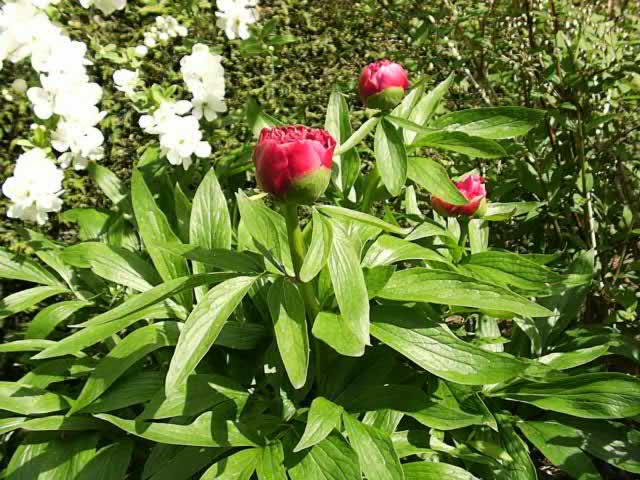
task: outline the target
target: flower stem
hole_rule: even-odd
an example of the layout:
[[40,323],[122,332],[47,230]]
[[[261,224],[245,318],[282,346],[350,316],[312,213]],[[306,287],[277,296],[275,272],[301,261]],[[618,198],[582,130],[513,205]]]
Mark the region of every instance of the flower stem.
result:
[[291,256],[296,277],[309,319],[312,323],[320,310],[319,305],[313,290],[313,285],[309,282],[302,282],[299,277],[306,253],[306,248],[302,232],[299,225],[298,218],[298,204],[291,202],[286,202],[282,204],[282,211],[285,218]]

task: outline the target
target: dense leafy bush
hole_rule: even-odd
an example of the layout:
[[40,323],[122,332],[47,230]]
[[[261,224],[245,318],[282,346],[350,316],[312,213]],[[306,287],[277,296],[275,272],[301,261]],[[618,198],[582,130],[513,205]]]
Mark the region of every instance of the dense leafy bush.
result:
[[[373,110],[356,103],[357,73],[368,59],[329,75],[333,90],[310,79],[305,103],[291,105],[274,70],[287,62],[292,79],[316,60],[291,58],[305,49],[291,20],[310,7],[305,1],[266,6],[251,38],[221,42],[220,59],[204,44],[214,24],[212,5],[189,3],[182,15],[158,5],[129,6],[108,18],[133,20],[147,14],[168,14],[155,30],[120,31],[130,40],[126,49],[100,43],[100,32],[88,42],[108,117],[93,124],[83,116],[82,128],[105,132],[104,152],[57,145],[61,123],[79,120],[72,110],[52,102],[53,115],[12,147],[28,150],[21,161],[57,172],[60,162],[87,168],[88,175],[65,172],[65,185],[99,189],[99,208],[83,207],[51,187],[58,173],[32,184],[28,169],[13,172],[11,216],[76,226],[70,239],[64,229],[7,224],[9,247],[0,251],[0,276],[9,292],[0,303],[0,317],[5,321],[0,388],[0,437],[4,478],[117,479],[432,479],[623,478],[640,472],[637,419],[640,414],[640,382],[634,374],[638,358],[634,236],[637,146],[633,129],[638,50],[624,37],[639,29],[632,7],[622,2],[586,8],[541,4],[433,7],[380,1],[336,7],[363,16],[343,25],[347,37],[380,14],[416,52],[432,52],[428,59],[394,43],[372,56],[394,56],[408,66],[411,88],[406,92],[402,68],[373,81],[380,64],[365,70],[359,96]],[[48,15],[65,26],[70,39],[99,29],[80,7],[49,7]],[[239,55],[256,66],[267,57],[272,70],[258,90],[225,87],[223,75],[247,85],[260,76],[233,70]],[[220,28],[231,38],[249,33],[223,21],[233,2],[219,2]],[[34,200],[36,216],[18,209],[15,198],[30,197],[40,187],[46,196]],[[34,121],[24,102],[16,102],[2,115]],[[100,0],[93,5],[107,14],[125,4]],[[185,39],[173,54],[156,45]],[[305,122],[328,132],[285,126]],[[129,172],[116,161],[123,156],[131,163]],[[20,62],[9,71],[29,70]],[[165,73],[163,61],[177,70]]]

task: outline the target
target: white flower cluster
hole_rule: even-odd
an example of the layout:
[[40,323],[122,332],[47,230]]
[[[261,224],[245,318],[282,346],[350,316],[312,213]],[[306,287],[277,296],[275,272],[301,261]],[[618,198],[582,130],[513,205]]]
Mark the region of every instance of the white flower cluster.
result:
[[[117,10],[121,10],[125,8],[128,0],[80,0],[81,7],[89,9],[92,5],[101,10],[103,14],[108,15],[112,13]],[[36,1],[43,1],[41,0],[33,0]]]
[[139,70],[134,70],[120,69],[113,72],[113,80],[117,90],[123,92],[126,96],[130,97],[134,95],[136,87],[142,84],[139,75]]
[[182,165],[185,170],[189,168],[193,162],[192,155],[203,158],[211,155],[211,145],[202,140],[203,135],[200,129],[198,119],[192,115],[187,115],[191,110],[193,106],[189,101],[182,100],[177,102],[165,101],[150,115],[144,115],[139,119],[139,124],[147,134],[159,135],[161,153],[174,165]]
[[145,56],[149,48],[153,48],[160,43],[167,42],[169,39],[177,37],[185,37],[188,33],[188,29],[177,21],[174,17],[169,15],[165,16],[159,16],[155,18],[155,25],[144,33],[144,45],[137,46],[135,51],[138,56]]
[[256,22],[258,18],[257,11],[257,0],[217,0],[216,4],[219,11],[215,13],[218,18],[217,22],[217,26],[225,31],[225,35],[232,40],[237,38],[244,39],[249,38],[250,34],[248,26]]
[[221,56],[212,54],[206,44],[195,44],[191,54],[183,57],[180,62],[183,79],[188,89],[192,94],[193,116],[200,120],[203,116],[208,121],[214,120],[218,113],[226,112],[226,106],[224,100],[225,92],[224,69],[221,63]]
[[[86,67],[91,64],[86,57],[87,47],[83,42],[70,40],[37,6],[47,6],[48,0],[15,0],[4,4],[0,12],[0,62],[7,60],[15,63],[30,57],[32,68],[40,74],[40,86],[29,88],[26,93],[36,116],[43,120],[52,119],[51,146],[60,154],[59,160],[63,169],[72,164],[75,170],[86,168],[88,162],[103,158],[103,133],[95,126],[107,115],[96,107],[102,96],[102,88],[96,83],[90,82]],[[60,190],[61,175],[52,175],[58,170],[52,159],[39,150],[33,150],[19,158],[20,171],[17,165],[13,180],[7,180],[9,186],[2,191],[14,202],[9,211],[11,216],[41,223],[46,220],[47,212],[59,210],[61,200],[57,197]],[[27,172],[34,178],[25,184]],[[38,164],[38,169],[29,167]]]
[[[204,117],[208,121],[215,119],[218,114],[226,111],[224,73],[220,56],[212,54],[205,44],[195,44],[191,54],[183,57],[180,62],[182,75],[187,88],[193,95],[192,101],[183,100],[174,102],[164,101],[153,113],[141,116],[139,124],[147,134],[158,135],[162,154],[174,165],[182,165],[185,170],[189,168],[193,162],[193,155],[201,158],[208,157],[211,153],[211,145],[203,140],[203,134],[200,129],[199,120]],[[121,73],[121,77],[128,77],[132,83],[134,78],[129,70],[127,74]]]
[[60,210],[62,201],[59,197],[62,192],[63,173],[47,155],[46,150],[35,148],[18,157],[13,175],[5,181],[2,187],[2,193],[11,200],[12,204],[8,208],[7,215],[11,218],[18,218],[43,225],[48,219],[48,212],[56,212]]

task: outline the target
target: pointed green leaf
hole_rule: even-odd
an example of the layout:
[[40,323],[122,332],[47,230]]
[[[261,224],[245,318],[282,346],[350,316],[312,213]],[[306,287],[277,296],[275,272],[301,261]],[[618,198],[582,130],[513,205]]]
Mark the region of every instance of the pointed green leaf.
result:
[[305,306],[301,295],[296,286],[280,276],[270,287],[268,297],[268,304],[274,326],[274,330],[279,352],[289,379],[294,388],[299,389],[305,385],[309,363],[309,341],[307,328]]
[[410,157],[408,163],[408,175],[410,179],[427,190],[428,192],[453,205],[465,205],[468,203],[466,198],[460,192],[450,179],[445,168],[439,163],[428,158]]
[[358,455],[361,470],[369,479],[384,480],[404,480],[405,477],[398,456],[393,447],[390,437],[382,432],[372,427],[365,425],[347,413],[343,413],[343,419],[347,433],[349,437],[349,442]]
[[407,156],[402,135],[398,129],[391,123],[387,120],[383,119],[376,129],[374,148],[376,162],[380,175],[385,186],[391,195],[396,196],[400,194],[400,192],[406,181],[407,175]]
[[212,288],[200,301],[191,313],[186,321],[170,364],[165,387],[165,391],[169,394],[186,380],[214,343],[227,319],[231,315],[255,281],[257,277],[237,277],[228,280]]
[[304,433],[302,437],[296,446],[294,452],[302,451],[319,443],[329,436],[334,429],[339,429],[341,424],[341,417],[343,410],[341,407],[328,400],[323,397],[316,397],[312,402],[309,410]]

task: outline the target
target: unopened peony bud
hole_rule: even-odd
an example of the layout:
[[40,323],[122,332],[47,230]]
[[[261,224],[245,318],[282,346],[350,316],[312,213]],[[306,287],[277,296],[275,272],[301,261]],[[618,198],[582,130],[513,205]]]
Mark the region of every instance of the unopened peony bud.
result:
[[253,155],[256,167],[256,176],[259,187],[279,200],[288,200],[300,203],[310,203],[314,201],[326,190],[331,176],[332,158],[336,143],[333,137],[324,130],[297,125],[284,127],[264,128],[261,133]]
[[465,205],[453,205],[446,202],[435,196],[432,197],[432,206],[440,215],[447,216],[464,216],[471,217],[480,209],[484,209],[486,205],[486,191],[484,183],[485,181],[483,177],[479,175],[469,175],[461,181],[454,183],[458,189],[469,202]]
[[381,60],[370,64],[364,68],[359,80],[359,94],[362,101],[367,107],[383,110],[390,110],[401,102],[409,86],[409,82],[407,73],[401,65],[392,62],[388,60]]

